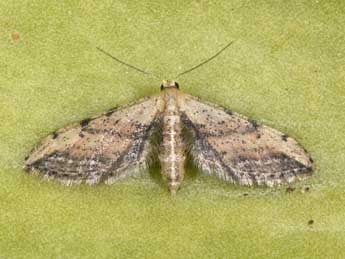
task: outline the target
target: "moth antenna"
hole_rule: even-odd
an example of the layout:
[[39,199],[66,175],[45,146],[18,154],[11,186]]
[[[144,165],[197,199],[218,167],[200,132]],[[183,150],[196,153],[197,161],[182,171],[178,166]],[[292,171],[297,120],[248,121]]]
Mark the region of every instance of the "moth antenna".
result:
[[177,75],[175,78],[177,78],[182,75],[186,74],[196,69],[209,62],[215,58],[228,48],[229,46],[233,44],[234,41],[229,42],[228,44],[215,54],[206,60],[195,66]]
[[146,71],[135,66],[121,60],[107,52],[99,47],[96,47],[97,49],[98,50],[105,54],[106,55],[110,57],[121,64],[122,64],[135,70],[145,74],[148,75],[155,76],[153,77],[159,78],[156,75],[151,72],[147,71]]

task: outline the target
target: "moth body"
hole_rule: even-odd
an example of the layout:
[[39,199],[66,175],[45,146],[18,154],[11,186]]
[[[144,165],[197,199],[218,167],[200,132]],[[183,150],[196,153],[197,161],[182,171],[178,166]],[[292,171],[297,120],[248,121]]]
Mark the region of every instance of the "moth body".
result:
[[179,90],[172,86],[171,87],[162,88],[162,97],[165,103],[162,119],[162,141],[160,147],[160,153],[159,158],[161,165],[161,173],[163,177],[167,182],[171,194],[175,194],[179,187],[184,177],[184,167],[186,155],[186,146],[182,134],[182,128],[181,115],[179,109]]

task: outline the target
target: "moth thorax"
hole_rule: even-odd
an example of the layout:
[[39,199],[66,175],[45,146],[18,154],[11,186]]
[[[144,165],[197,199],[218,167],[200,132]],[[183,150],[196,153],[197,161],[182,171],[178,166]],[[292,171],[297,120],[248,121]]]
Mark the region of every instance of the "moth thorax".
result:
[[162,84],[161,85],[161,90],[168,89],[168,88],[172,88],[179,89],[179,84],[176,82],[172,80],[163,80]]

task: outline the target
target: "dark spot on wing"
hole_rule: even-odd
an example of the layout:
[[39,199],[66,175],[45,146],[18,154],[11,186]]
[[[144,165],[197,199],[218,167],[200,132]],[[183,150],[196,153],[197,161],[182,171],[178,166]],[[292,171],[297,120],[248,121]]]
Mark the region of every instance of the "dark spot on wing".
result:
[[118,106],[114,106],[114,107],[108,110],[109,111],[116,111],[118,108]]
[[116,107],[114,107],[108,110],[105,114],[108,118],[110,116],[118,109],[117,105]]
[[250,119],[249,122],[251,123],[252,127],[256,129],[259,125],[258,124],[256,120],[254,120]]
[[250,159],[245,156],[241,155],[238,156],[238,161],[243,162],[247,161],[248,160]]
[[313,225],[314,224],[314,220],[312,219],[311,218],[308,222],[308,225]]
[[233,111],[227,108],[224,108],[225,113],[227,113],[229,115],[233,115]]
[[282,140],[286,142],[288,137],[288,135],[286,134],[284,134],[281,136]]
[[308,153],[308,151],[303,147],[302,147],[305,153]]
[[80,124],[83,128],[84,127],[88,125],[91,120],[90,118],[87,118],[83,120],[80,122]]

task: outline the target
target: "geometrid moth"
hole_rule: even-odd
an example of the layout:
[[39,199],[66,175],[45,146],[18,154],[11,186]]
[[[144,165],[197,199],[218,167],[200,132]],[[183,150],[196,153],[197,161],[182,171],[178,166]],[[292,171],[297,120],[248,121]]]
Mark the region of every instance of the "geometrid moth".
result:
[[[196,165],[204,172],[214,175],[223,180],[242,185],[263,185],[272,186],[291,182],[311,174],[312,168],[312,160],[304,148],[293,139],[274,129],[258,123],[228,109],[202,101],[197,98],[179,91],[178,82],[165,80],[162,84],[160,94],[144,98],[136,102],[108,111],[101,115],[93,118],[83,120],[79,123],[62,128],[45,138],[31,153],[26,160],[25,167],[28,171],[36,169],[43,174],[45,178],[53,178],[68,185],[81,183],[94,184],[102,182],[110,184],[117,180],[146,169],[153,150],[153,137],[160,139],[158,156],[161,166],[161,173],[166,182],[171,193],[175,194],[184,178],[186,157],[188,152]],[[206,61],[182,74],[190,71],[211,60],[231,44]],[[147,73],[133,66],[123,62],[112,56],[116,60],[137,70]]]

